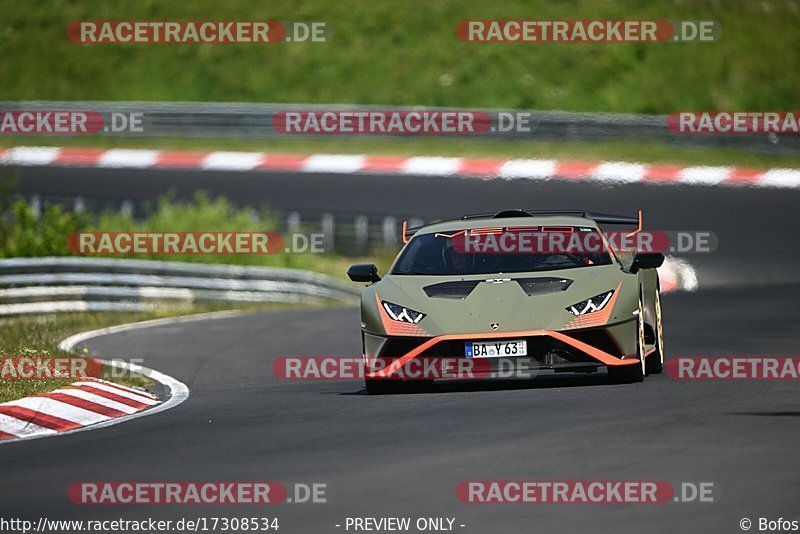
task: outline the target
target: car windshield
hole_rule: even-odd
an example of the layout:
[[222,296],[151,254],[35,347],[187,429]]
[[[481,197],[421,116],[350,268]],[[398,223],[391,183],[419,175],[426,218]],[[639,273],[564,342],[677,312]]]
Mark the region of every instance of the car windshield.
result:
[[[554,270],[612,264],[613,261],[597,231],[593,229],[563,228],[558,231],[574,238],[580,243],[596,243],[592,247],[582,246],[566,246],[570,241],[562,235],[559,242],[565,246],[544,245],[534,239],[525,241],[520,238],[521,232],[515,229],[490,233],[483,233],[478,236],[461,232],[455,235],[447,235],[441,233],[418,235],[412,239],[395,264],[392,274],[399,275],[467,275],[512,273]],[[537,229],[531,232],[529,236],[538,236],[542,233]],[[547,237],[557,236],[554,232]],[[509,232],[511,237],[503,238]]]

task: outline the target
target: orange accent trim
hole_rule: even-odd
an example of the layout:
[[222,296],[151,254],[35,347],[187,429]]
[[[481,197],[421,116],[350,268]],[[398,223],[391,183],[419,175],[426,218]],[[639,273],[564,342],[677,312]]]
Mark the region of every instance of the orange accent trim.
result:
[[642,211],[640,208],[638,211],[638,228],[634,231],[626,235],[628,237],[632,236],[642,231],[643,227],[643,216]]
[[503,338],[512,339],[516,337],[548,336],[563,342],[587,354],[602,363],[609,366],[619,366],[639,364],[639,359],[632,359],[624,360],[611,355],[597,348],[582,342],[560,332],[549,330],[534,330],[530,331],[491,333],[469,334],[451,334],[439,336],[430,339],[411,351],[394,361],[387,367],[379,371],[365,374],[370,378],[388,378],[409,361],[417,357],[427,349],[443,341],[477,339],[492,339]]
[[409,240],[406,235],[407,227],[408,225],[407,220],[403,220],[402,225],[402,240],[404,244],[408,244]]

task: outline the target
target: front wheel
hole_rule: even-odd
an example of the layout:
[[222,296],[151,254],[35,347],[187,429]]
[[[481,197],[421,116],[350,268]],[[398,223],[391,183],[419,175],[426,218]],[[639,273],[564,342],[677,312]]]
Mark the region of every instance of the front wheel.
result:
[[644,330],[643,303],[640,295],[638,305],[637,328],[637,351],[638,361],[634,364],[619,366],[607,366],[607,372],[610,381],[614,383],[627,383],[642,382],[646,373],[645,352],[646,354]]
[[655,318],[656,324],[654,329],[655,333],[655,351],[647,357],[646,366],[646,370],[647,374],[658,374],[662,372],[664,363],[664,354],[663,331],[662,316],[660,295],[660,291],[657,287],[655,298]]

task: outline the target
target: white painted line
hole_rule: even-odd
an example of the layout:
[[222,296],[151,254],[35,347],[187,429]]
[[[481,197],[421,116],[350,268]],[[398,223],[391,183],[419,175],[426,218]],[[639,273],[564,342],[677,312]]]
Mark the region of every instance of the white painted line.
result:
[[70,352],[80,343],[93,338],[126,331],[130,331],[159,326],[178,324],[188,322],[219,319],[239,316],[247,314],[246,312],[238,311],[222,311],[220,312],[214,312],[168,318],[150,320],[124,324],[84,332],[70,336],[59,343],[59,349],[66,352]]
[[[57,434],[55,430],[49,429],[35,424],[2,414],[0,414],[0,431],[17,436],[21,438]],[[11,439],[0,441],[0,444],[16,441]]]
[[548,179],[554,176],[558,161],[552,160],[514,159],[505,161],[501,166],[499,176],[505,179],[516,179],[520,178],[537,179]]
[[200,166],[201,169],[208,170],[235,171],[248,171],[257,167],[265,157],[264,153],[248,152],[236,152],[216,151],[208,154],[203,160]]
[[450,176],[456,174],[462,164],[462,158],[440,157],[411,157],[406,160],[402,166],[401,174],[427,176]]
[[104,152],[98,161],[97,166],[105,168],[146,168],[154,165],[159,155],[159,151],[153,150],[112,149]]
[[695,166],[697,167],[687,167],[678,172],[678,182],[686,184],[709,185],[717,185],[728,179],[734,170],[728,167]]
[[131,414],[139,411],[139,409],[118,402],[87,391],[82,389],[59,389],[52,392],[67,395],[93,403],[117,410],[127,414]]
[[4,406],[16,406],[53,416],[82,425],[89,425],[104,421],[109,419],[109,417],[49,398],[48,397],[27,397],[3,403]]
[[590,177],[592,179],[608,182],[614,182],[629,183],[642,181],[647,169],[646,165],[623,162],[604,162],[597,166]]
[[301,166],[301,170],[305,172],[322,173],[340,173],[345,174],[358,172],[364,167],[366,159],[364,155],[328,155],[321,154],[308,157]]
[[800,170],[786,169],[773,169],[764,173],[761,178],[757,183],[762,186],[767,187],[790,188],[796,188],[800,187]]
[[54,162],[58,155],[61,149],[56,147],[16,147],[9,150],[2,158],[3,163],[13,165],[31,166],[44,165],[48,165]]

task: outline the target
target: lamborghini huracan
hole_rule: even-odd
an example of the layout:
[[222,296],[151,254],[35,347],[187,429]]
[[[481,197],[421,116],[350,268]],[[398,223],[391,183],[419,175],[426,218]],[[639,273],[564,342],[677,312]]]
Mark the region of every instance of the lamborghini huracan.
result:
[[352,265],[347,273],[352,281],[367,283],[361,299],[361,326],[366,388],[369,393],[397,392],[413,382],[402,370],[419,358],[449,358],[481,363],[490,377],[501,361],[506,365],[525,361],[525,368],[536,371],[593,373],[604,369],[612,382],[639,382],[648,374],[661,373],[664,362],[664,346],[658,269],[665,259],[660,252],[616,250],[608,241],[605,227],[631,227],[633,233],[641,230],[641,211],[637,217],[590,213],[583,210],[505,210],[496,213],[473,215],[404,230],[404,246],[383,278],[374,264]]

